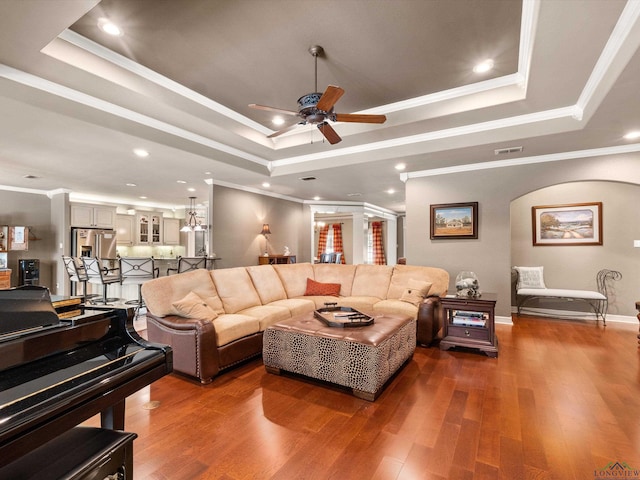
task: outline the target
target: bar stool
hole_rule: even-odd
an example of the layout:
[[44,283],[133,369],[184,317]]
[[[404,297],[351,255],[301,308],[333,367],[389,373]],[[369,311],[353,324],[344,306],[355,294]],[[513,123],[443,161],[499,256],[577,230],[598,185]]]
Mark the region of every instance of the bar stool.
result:
[[[85,272],[84,267],[78,259],[73,257],[63,255],[62,259],[72,287],[74,283],[77,284],[82,284],[83,302],[87,297],[87,285],[88,277]],[[74,292],[77,293],[77,287]]]
[[120,282],[120,277],[119,268],[108,268],[103,265],[103,260],[110,260],[106,259],[101,260],[93,257],[82,257],[83,262],[86,274],[88,278],[88,283],[102,285],[103,287],[103,295],[102,299],[94,300],[93,303],[98,302],[106,305],[111,301],[119,300],[116,298],[108,298],[107,293],[108,285],[114,284]]
[[124,302],[127,304],[135,304],[139,308],[144,306],[141,291],[142,284],[149,280],[159,277],[159,268],[154,267],[154,261],[153,257],[120,257],[120,276],[122,285],[133,284],[138,285],[138,296],[137,300],[131,300]]
[[193,270],[202,268],[203,269],[207,269],[207,257],[178,257],[178,264],[177,269],[170,268],[166,270],[168,276],[170,271],[181,273]]

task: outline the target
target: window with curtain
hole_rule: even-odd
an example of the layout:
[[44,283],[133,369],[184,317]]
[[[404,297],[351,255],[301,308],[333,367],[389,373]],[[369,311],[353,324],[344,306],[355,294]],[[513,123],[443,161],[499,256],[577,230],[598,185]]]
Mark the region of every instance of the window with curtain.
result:
[[365,262],[368,264],[386,265],[386,260],[384,247],[382,222],[369,222],[366,235],[366,258]]

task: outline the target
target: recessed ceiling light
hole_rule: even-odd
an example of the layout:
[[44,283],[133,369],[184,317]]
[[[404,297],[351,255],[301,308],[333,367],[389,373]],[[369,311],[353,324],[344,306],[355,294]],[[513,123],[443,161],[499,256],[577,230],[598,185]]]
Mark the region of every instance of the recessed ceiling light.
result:
[[283,125],[285,122],[284,118],[280,116],[275,116],[274,118],[273,116],[272,123],[275,125]]
[[189,187],[187,190],[190,192],[194,192],[196,189],[192,187]]
[[640,131],[631,131],[624,135],[624,137],[625,139],[630,140],[634,140],[640,138]]
[[271,186],[270,183],[266,182],[263,182],[262,185],[262,187],[267,188],[269,188]]
[[182,184],[186,184],[187,182],[183,180],[177,180],[177,183]]
[[145,158],[149,156],[149,152],[146,150],[139,148],[137,148],[133,150],[133,153],[137,156],[141,158]]
[[141,196],[138,198],[143,199],[147,199],[147,196]]
[[126,186],[131,187],[135,187],[138,185],[134,183],[126,183]]
[[473,71],[476,73],[485,73],[493,69],[494,65],[494,61],[491,59],[487,59],[482,62],[474,66]]
[[206,175],[210,175],[213,173],[209,171],[207,171],[203,173]]
[[123,36],[123,31],[114,23],[106,18],[100,18],[98,21],[98,27],[104,32],[110,35],[115,36]]
[[347,196],[350,197],[358,197],[362,195],[361,193],[357,192],[353,193],[348,193]]
[[395,192],[395,190],[393,189],[388,189],[387,192],[389,194],[394,194]]
[[316,197],[313,197],[314,202],[315,201],[318,201],[322,198],[318,196],[314,196]]
[[396,170],[401,171],[405,170],[406,166],[406,164],[402,163],[398,163],[400,164],[396,164],[395,167]]

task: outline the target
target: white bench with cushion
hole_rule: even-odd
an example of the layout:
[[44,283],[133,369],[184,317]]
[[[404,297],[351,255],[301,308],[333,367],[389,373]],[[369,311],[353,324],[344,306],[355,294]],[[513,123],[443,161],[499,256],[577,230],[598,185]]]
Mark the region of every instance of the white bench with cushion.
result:
[[606,324],[606,316],[608,309],[608,284],[610,280],[620,280],[622,277],[621,272],[605,269],[600,270],[596,276],[596,280],[598,291],[584,290],[547,288],[544,282],[543,267],[513,267],[517,274],[516,289],[517,312],[519,316],[522,309],[525,304],[532,299],[549,298],[555,298],[571,300],[582,300],[589,304],[593,310],[597,320],[602,319],[605,326]]

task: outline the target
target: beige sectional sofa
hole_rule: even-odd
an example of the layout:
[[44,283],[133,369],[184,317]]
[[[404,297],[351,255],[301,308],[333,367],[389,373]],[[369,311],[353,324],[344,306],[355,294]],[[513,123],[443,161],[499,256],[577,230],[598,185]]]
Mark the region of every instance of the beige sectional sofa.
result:
[[[201,269],[148,281],[142,287],[142,293],[147,309],[148,340],[171,345],[173,351],[174,371],[199,379],[203,383],[209,383],[221,370],[262,353],[262,334],[269,325],[320,308],[327,302],[335,302],[371,313],[403,313],[417,319],[417,338],[419,344],[427,345],[431,343],[442,326],[442,314],[439,299],[448,290],[449,274],[440,268],[404,265],[386,266],[301,263],[297,264],[239,267],[209,271]],[[411,284],[415,296],[416,285],[429,289],[426,296],[417,301],[406,293]],[[327,295],[305,295],[318,287],[322,289],[339,289],[339,296]]]

